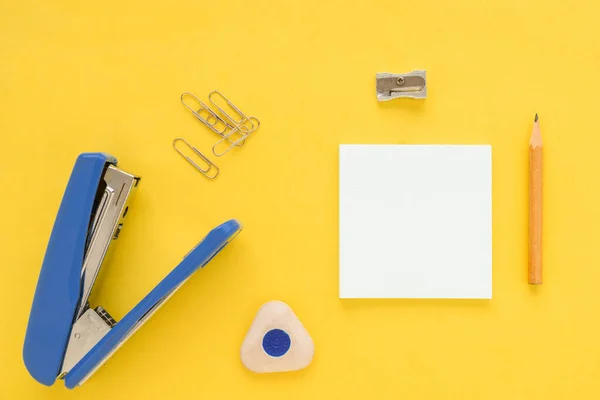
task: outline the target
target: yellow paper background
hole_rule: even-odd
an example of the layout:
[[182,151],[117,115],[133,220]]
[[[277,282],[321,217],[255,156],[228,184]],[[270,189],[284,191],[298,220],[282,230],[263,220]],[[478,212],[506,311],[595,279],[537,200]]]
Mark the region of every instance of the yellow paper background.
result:
[[[180,1],[163,2],[4,1],[0,6],[0,133],[2,138],[0,260],[0,398],[170,399],[394,399],[600,399],[598,224],[600,220],[596,118],[600,88],[600,3],[545,1]],[[340,143],[491,143],[493,154],[493,299],[489,301],[417,300],[338,300],[337,154]],[[30,306],[49,234],[75,158],[84,151],[106,151],[118,157],[122,168],[143,177],[128,221],[94,298],[119,320],[214,226],[234,216],[244,223],[245,230],[224,252],[195,276],[82,387],[69,392],[60,381],[49,389],[35,382],[23,367],[21,352]],[[259,305],[274,298],[285,301],[296,311],[317,344],[314,362],[302,372],[262,376],[247,372],[239,360],[239,347]],[[208,153],[216,138],[179,104],[179,94],[189,90],[202,97],[217,88],[263,124],[244,149],[214,160],[222,170],[216,182],[207,181],[172,150],[171,141],[181,135]],[[534,113],[539,112],[545,144],[544,285],[535,289],[527,285],[527,144]],[[375,72],[403,72],[426,68],[429,91],[426,101],[376,102]]]

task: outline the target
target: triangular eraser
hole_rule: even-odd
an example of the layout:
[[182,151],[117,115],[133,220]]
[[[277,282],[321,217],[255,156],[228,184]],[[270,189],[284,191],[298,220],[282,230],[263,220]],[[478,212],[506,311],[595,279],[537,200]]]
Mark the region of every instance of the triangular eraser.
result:
[[280,301],[271,301],[261,306],[242,344],[241,351],[241,358],[244,365],[250,370],[257,373],[279,372],[299,370],[309,365],[312,360],[314,352],[314,342],[298,318],[287,304]]

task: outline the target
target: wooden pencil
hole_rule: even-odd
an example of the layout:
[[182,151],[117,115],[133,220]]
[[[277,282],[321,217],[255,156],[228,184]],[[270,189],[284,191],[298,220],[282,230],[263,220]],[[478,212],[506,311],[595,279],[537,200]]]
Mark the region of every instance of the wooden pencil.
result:
[[532,285],[537,285],[542,284],[542,164],[542,156],[543,146],[541,134],[538,117],[536,113],[529,145],[529,252],[528,275],[528,283]]

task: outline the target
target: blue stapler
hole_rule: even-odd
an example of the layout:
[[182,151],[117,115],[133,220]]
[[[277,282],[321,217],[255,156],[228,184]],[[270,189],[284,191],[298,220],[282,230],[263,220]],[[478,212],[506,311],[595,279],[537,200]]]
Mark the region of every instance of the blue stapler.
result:
[[84,153],[78,157],[66,188],[47,248],[37,285],[29,319],[23,350],[24,363],[32,377],[42,384],[52,385],[57,378],[64,378],[66,386],[71,389],[82,384],[198,269],[204,266],[241,231],[241,225],[235,220],[230,220],[215,228],[197,245],[184,258],[168,275],[125,316],[117,323],[103,307],[90,307],[88,300],[99,270],[108,251],[119,236],[128,211],[129,203],[141,179],[120,169],[115,158],[104,153]]

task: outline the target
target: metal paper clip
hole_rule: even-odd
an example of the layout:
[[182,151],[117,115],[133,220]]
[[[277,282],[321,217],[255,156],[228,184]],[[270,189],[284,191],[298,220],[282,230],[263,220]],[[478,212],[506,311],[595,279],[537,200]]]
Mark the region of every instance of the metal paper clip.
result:
[[[189,109],[200,121],[214,132],[218,134],[221,138],[212,148],[213,154],[218,157],[222,156],[235,147],[242,147],[245,143],[247,138],[259,128],[260,122],[256,117],[248,116],[243,112],[231,101],[220,92],[216,90],[209,93],[208,98],[212,108],[203,103],[198,97],[188,92],[184,92],[181,96],[181,100],[185,107]],[[191,104],[188,100],[188,98],[194,99],[195,104]],[[225,142],[227,143],[226,149],[221,145]]]
[[[241,146],[250,135],[260,127],[260,121],[255,117],[249,117],[245,114],[230,100],[222,93],[217,90],[214,90],[208,94],[208,100],[219,112],[227,121],[229,125],[233,126],[232,130],[214,145],[212,149],[214,155],[220,157],[228,152],[235,146]],[[229,146],[223,151],[218,151],[217,147],[226,140],[229,142]],[[235,140],[228,138],[235,133],[241,136]],[[233,115],[223,109],[226,104],[233,113]]]
[[[229,135],[236,132],[233,130],[227,134],[214,145],[213,144],[212,150],[213,154],[220,157],[230,151],[233,147],[237,146],[241,146],[239,143],[243,144],[247,137],[255,131],[260,127],[260,121],[252,116],[247,119],[252,125],[252,129],[244,132],[246,133],[236,140],[232,141],[229,139]],[[226,139],[230,144],[225,150],[219,151],[217,149]]]
[[[196,96],[189,92],[184,92],[181,96],[181,101],[183,105],[191,111],[194,116],[215,133],[222,137],[230,130],[234,129],[234,127],[224,120],[204,103]],[[242,140],[238,146],[244,145]],[[190,101],[191,98],[194,101]]]
[[409,73],[403,74],[380,73],[376,74],[376,83],[377,99],[380,101],[385,101],[397,98],[413,98],[417,99],[426,98],[427,91],[426,84],[426,70],[418,70]]
[[[219,91],[213,90],[208,97],[210,102],[227,121],[229,126],[233,126],[231,131],[229,132],[219,141],[212,148],[213,154],[220,157],[225,154],[235,146],[241,146],[249,135],[256,131],[260,125],[260,121],[255,117],[249,117],[245,114],[232,102]],[[226,140],[231,144],[223,151],[217,151],[217,147]],[[228,138],[235,133],[241,136],[235,140]],[[227,106],[233,113],[225,111],[224,106]]]
[[[236,126],[242,125],[250,119],[227,98],[223,94],[216,90],[215,90],[210,93],[208,97],[210,102],[216,107],[221,114],[229,120],[232,124]],[[225,102],[231,109],[237,113],[237,118],[234,116],[232,116],[223,109],[216,101],[212,98],[216,96]]]
[[[199,171],[206,177],[209,179],[213,179],[217,177],[219,173],[219,168],[213,163],[205,156],[195,147],[189,144],[185,139],[181,138],[176,138],[173,142],[173,148],[184,158]],[[182,141],[186,145],[207,164],[208,167],[205,169],[201,167],[189,157],[184,154],[177,146],[177,141]],[[214,174],[208,173],[213,169],[215,170]]]

